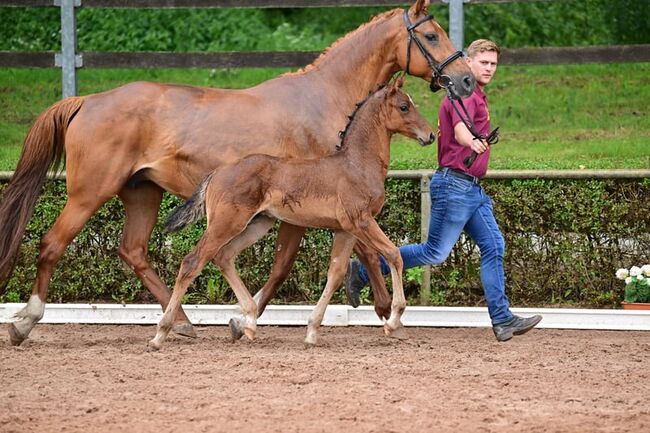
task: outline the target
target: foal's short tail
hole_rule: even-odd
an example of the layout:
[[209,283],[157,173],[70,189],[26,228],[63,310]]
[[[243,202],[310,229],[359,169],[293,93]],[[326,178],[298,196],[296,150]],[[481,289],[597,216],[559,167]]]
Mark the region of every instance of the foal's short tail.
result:
[[41,190],[48,169],[56,170],[60,167],[63,157],[66,131],[69,124],[83,104],[83,97],[71,97],[58,102],[51,106],[39,116],[26,137],[18,164],[14,174],[4,192],[0,206],[0,282],[6,282],[11,275],[14,264],[14,258],[20,245],[27,223],[32,215],[35,204]]
[[204,180],[199,187],[187,201],[173,210],[172,212],[167,218],[165,222],[165,229],[170,232],[175,232],[200,219],[205,215],[205,196],[206,190],[212,176],[210,173]]

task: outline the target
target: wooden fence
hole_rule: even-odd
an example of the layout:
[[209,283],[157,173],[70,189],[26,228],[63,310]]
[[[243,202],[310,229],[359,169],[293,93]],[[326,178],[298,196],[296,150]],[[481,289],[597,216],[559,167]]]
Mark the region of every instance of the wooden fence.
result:
[[[389,0],[21,0],[0,0],[0,7],[60,7],[62,20],[62,53],[40,52],[0,52],[0,67],[62,68],[63,96],[76,95],[76,69],[81,67],[98,68],[233,68],[266,67],[300,67],[311,63],[317,56],[319,52],[228,52],[192,53],[157,52],[86,52],[80,54],[76,52],[76,34],[75,7],[102,8],[295,8],[318,7],[373,6],[405,6],[412,2]],[[641,62],[650,61],[650,44],[633,45],[576,47],[555,47],[504,49],[499,62],[504,65],[523,64],[557,64]],[[433,0],[434,3],[449,4],[449,35],[456,46],[463,46],[463,14],[464,0]],[[493,3],[535,1],[546,0],[472,0],[472,3]]]

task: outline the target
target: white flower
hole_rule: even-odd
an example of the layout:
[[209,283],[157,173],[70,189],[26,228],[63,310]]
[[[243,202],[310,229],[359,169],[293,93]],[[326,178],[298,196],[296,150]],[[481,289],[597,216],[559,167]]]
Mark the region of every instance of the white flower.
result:
[[637,275],[636,278],[637,280],[642,281],[644,280],[644,276],[642,275]]
[[630,284],[632,281],[632,277],[628,276],[629,277],[625,278],[625,282],[626,284]]
[[642,272],[641,268],[637,266],[632,266],[630,269],[630,275],[634,277],[640,275]]
[[641,267],[641,270],[643,274],[650,277],[650,264],[646,264]]
[[621,268],[616,271],[616,278],[622,280],[626,279],[629,275],[629,271],[628,270],[624,268]]

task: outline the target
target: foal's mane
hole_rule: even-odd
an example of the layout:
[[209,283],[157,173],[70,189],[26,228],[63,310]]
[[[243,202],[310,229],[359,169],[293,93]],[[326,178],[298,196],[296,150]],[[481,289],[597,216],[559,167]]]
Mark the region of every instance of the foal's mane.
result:
[[354,37],[358,34],[366,31],[370,27],[374,25],[377,20],[392,18],[394,15],[403,13],[401,9],[391,9],[393,10],[386,11],[375,16],[369,21],[359,26],[357,29],[350,32],[341,37],[328,47],[324,49],[320,55],[310,64],[294,72],[288,72],[282,75],[297,75],[305,73],[318,66],[329,53],[331,51],[335,49],[344,42]]
[[348,121],[344,129],[339,132],[340,142],[336,145],[336,150],[339,151],[343,149],[345,145],[345,139],[351,125],[354,120],[357,113],[373,95],[381,90],[387,86],[384,84],[380,84],[376,90],[369,93],[367,97],[360,102],[355,105],[355,109],[348,117]]

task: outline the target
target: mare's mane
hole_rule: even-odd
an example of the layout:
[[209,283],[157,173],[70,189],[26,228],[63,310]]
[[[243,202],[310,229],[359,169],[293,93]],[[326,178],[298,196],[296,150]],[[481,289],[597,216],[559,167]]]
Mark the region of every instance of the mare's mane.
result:
[[349,130],[350,126],[355,119],[355,117],[358,112],[373,95],[386,87],[386,85],[379,85],[375,91],[370,92],[366,98],[360,102],[355,105],[355,108],[351,115],[348,116],[348,122],[343,130],[339,131],[340,143],[336,145],[336,150],[339,151],[343,149],[346,143],[345,139]]
[[377,21],[386,18],[391,18],[394,14],[403,13],[401,9],[391,9],[393,10],[386,11],[375,16],[369,21],[361,25],[357,29],[350,32],[341,37],[328,47],[324,49],[320,55],[310,64],[294,72],[288,72],[282,75],[284,76],[291,75],[298,75],[303,74],[318,66],[329,53],[347,40],[353,38],[358,34],[367,31],[367,29]]

